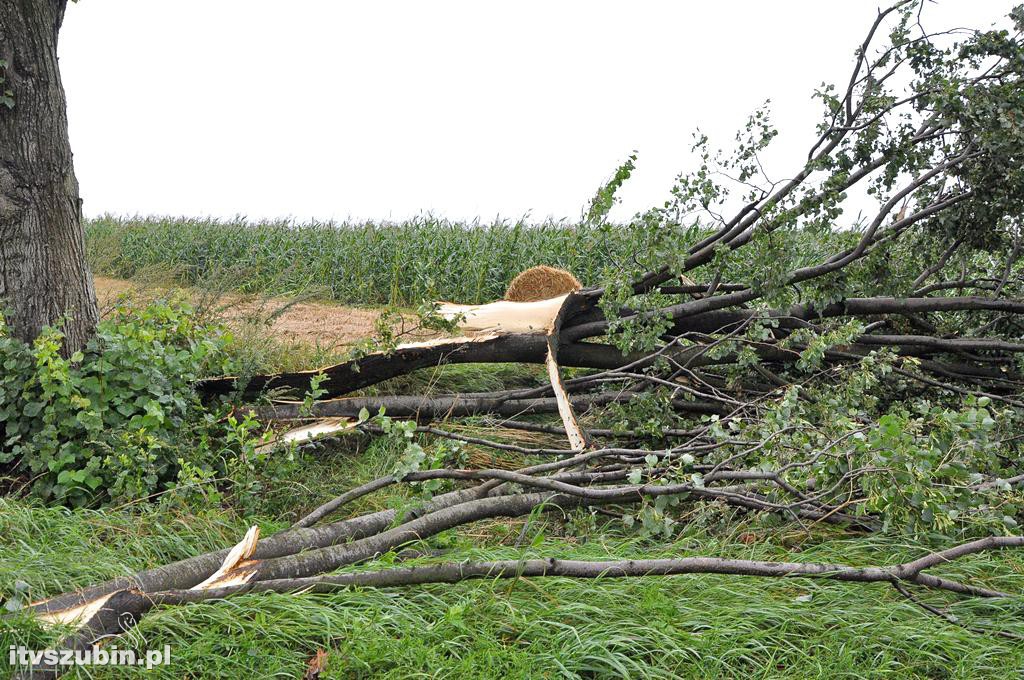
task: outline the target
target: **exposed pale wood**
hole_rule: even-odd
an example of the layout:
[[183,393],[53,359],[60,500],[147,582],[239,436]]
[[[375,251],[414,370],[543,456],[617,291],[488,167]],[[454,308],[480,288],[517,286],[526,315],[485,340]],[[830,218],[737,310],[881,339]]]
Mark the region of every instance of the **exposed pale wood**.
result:
[[558,359],[561,325],[567,312],[578,297],[574,294],[570,294],[564,297],[557,313],[551,324],[547,337],[547,352],[545,363],[551,386],[556,400],[558,411],[566,431],[571,449],[578,452],[587,448],[588,440],[577,419],[562,379]]
[[203,590],[243,584],[249,581],[256,573],[257,562],[251,559],[256,550],[259,538],[259,525],[253,525],[247,532],[243,539],[230,550],[220,568],[208,578],[192,588],[194,590]]
[[261,452],[281,446],[285,446],[293,443],[300,444],[306,443],[341,432],[353,429],[356,422],[353,418],[324,418],[310,424],[306,424],[289,430],[257,447],[256,451]]
[[[85,623],[94,617],[104,605],[115,593],[108,593],[90,601],[65,609],[40,612],[36,618],[45,625],[58,626],[56,625],[77,627]],[[46,600],[33,603],[29,606],[44,604]]]
[[483,305],[464,305],[449,303],[441,303],[437,312],[450,320],[458,319],[458,327],[468,333],[513,334],[544,334],[549,332],[568,295],[562,295],[551,299],[529,302],[517,302],[502,300]]

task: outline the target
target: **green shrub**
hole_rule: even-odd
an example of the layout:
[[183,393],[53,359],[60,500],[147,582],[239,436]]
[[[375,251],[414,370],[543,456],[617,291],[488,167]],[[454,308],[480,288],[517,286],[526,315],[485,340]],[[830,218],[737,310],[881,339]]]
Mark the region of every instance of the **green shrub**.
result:
[[13,338],[0,325],[0,435],[0,471],[43,499],[75,506],[94,505],[140,498],[175,487],[183,467],[189,479],[215,477],[241,449],[237,421],[229,423],[201,406],[191,388],[192,381],[204,374],[219,373],[229,368],[226,348],[231,336],[222,328],[199,323],[192,308],[183,300],[158,301],[141,308],[119,307],[98,326],[97,333],[83,350],[66,359],[60,352],[62,336],[58,329],[48,329],[30,345]]

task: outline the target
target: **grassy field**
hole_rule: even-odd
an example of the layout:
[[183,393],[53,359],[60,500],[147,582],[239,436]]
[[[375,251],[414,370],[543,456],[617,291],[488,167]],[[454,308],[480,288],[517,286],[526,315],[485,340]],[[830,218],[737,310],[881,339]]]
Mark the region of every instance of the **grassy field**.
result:
[[[502,298],[511,279],[527,268],[542,264],[570,270],[584,285],[601,285],[626,270],[638,273],[662,266],[662,260],[639,261],[639,253],[654,258],[666,252],[681,252],[708,232],[684,227],[669,229],[640,220],[625,224],[507,221],[463,223],[425,216],[403,222],[313,223],[228,221],[206,218],[168,217],[102,217],[85,221],[87,255],[93,274],[260,295],[300,296],[347,304],[414,308],[424,301],[442,300],[473,304]],[[856,241],[856,232],[796,231],[788,232],[786,257],[801,266],[813,264]],[[724,263],[723,280],[748,283],[769,273],[776,257],[754,253],[749,258]],[[858,283],[868,293],[878,277],[869,272]]]
[[282,222],[253,223],[184,218],[94,219],[86,223],[87,249],[94,272],[130,279],[151,272],[169,273],[178,283],[190,285],[216,278],[224,280],[230,288],[245,292],[277,294],[314,290],[324,298],[345,303],[415,306],[425,299],[443,299],[471,303],[500,299],[510,279],[529,266],[544,264],[569,269],[583,282],[599,281],[603,269],[616,266],[636,250],[638,240],[650,237],[634,227],[610,229],[562,223],[495,222],[490,224],[468,224],[426,217],[399,223],[310,224],[300,225]]

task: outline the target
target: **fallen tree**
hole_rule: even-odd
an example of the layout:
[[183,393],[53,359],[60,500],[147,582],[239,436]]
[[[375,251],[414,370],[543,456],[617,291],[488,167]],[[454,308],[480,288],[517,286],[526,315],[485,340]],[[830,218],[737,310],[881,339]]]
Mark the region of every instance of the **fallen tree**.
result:
[[[817,92],[826,112],[805,161],[782,181],[767,178],[759,156],[777,134],[762,111],[751,117],[734,156],[716,154],[699,138],[700,168],[679,178],[668,204],[634,218],[652,234],[647,248],[602,283],[552,297],[470,306],[439,304],[434,310],[458,335],[367,352],[337,365],[307,372],[203,380],[195,387],[207,398],[253,403],[264,420],[303,421],[294,440],[345,433],[395,437],[409,446],[395,473],[348,491],[266,540],[252,532],[237,546],[31,604],[40,620],[78,625],[70,646],[80,647],[126,629],[154,606],[184,604],[255,591],[321,591],[353,585],[392,586],[518,576],[619,577],[706,573],[890,583],[908,598],[911,585],[988,598],[1004,593],[924,572],[978,551],[1024,546],[1012,532],[1022,511],[1019,427],[1024,417],[1024,268],[1019,259],[1024,241],[1024,9],[1014,9],[1007,30],[927,32],[917,2],[903,1],[879,13],[858,51],[846,86]],[[485,518],[525,516],[543,510],[613,509],[651,534],[672,530],[674,507],[710,504],[774,516],[805,529],[826,522],[857,532],[891,530],[942,532],[959,543],[910,563],[884,566],[754,562],[704,556],[606,563],[545,560],[432,565],[333,573]],[[548,380],[533,387],[487,393],[350,396],[360,390],[441,363],[543,363]],[[441,483],[449,488],[402,513],[392,510],[328,521],[349,502],[393,485]],[[473,436],[427,423],[484,415],[507,427],[565,436],[564,446],[548,448]],[[466,467],[451,453],[463,446],[521,456],[513,469]],[[601,191],[587,219],[605,220],[615,185]],[[418,435],[453,445],[426,461]],[[843,224],[843,208],[852,204],[870,216]],[[297,400],[316,378],[319,399],[310,404]],[[551,413],[559,419],[519,420]],[[566,378],[564,367],[584,369]]]

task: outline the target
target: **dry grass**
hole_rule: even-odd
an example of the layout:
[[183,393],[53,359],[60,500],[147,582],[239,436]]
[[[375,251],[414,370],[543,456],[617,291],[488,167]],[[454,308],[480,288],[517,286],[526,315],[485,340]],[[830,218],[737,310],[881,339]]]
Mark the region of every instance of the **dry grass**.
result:
[[506,300],[518,302],[530,302],[551,299],[580,289],[582,285],[571,272],[544,265],[528,268],[512,279],[504,296]]

